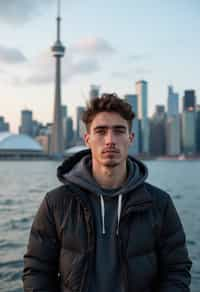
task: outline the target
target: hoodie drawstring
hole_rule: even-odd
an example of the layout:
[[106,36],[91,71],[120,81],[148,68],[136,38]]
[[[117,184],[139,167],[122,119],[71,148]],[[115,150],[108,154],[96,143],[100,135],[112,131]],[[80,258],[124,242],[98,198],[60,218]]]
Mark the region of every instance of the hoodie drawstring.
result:
[[[102,195],[100,195],[101,206],[101,210],[102,226],[102,234],[106,234],[105,225],[105,208],[104,199]],[[119,230],[119,226],[121,213],[122,205],[122,195],[121,193],[118,197],[118,201],[117,214],[117,228],[116,233],[118,236]]]
[[117,217],[118,221],[117,224],[117,228],[116,233],[118,236],[119,230],[119,225],[121,212],[122,206],[122,195],[121,193],[118,197],[118,204]]
[[104,200],[102,195],[100,195],[101,203],[101,210],[102,224],[102,234],[106,234],[105,227],[105,211]]

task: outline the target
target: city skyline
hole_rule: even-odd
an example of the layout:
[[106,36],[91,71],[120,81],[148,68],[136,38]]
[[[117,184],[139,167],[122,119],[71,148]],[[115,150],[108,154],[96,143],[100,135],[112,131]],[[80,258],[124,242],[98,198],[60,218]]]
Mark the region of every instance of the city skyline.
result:
[[[168,1],[164,4],[157,0],[151,1],[143,0],[138,3],[134,1],[126,1],[126,5],[121,6],[119,1],[100,2],[88,0],[84,1],[62,1],[62,31],[63,41],[66,45],[66,56],[63,60],[63,78],[62,103],[67,105],[71,116],[75,119],[75,112],[78,105],[85,105],[85,101],[89,96],[89,84],[96,84],[101,86],[101,91],[117,92],[122,98],[127,94],[135,94],[135,82],[141,79],[148,80],[148,103],[149,115],[153,114],[156,104],[167,104],[167,87],[172,84],[181,101],[186,89],[195,89],[198,103],[199,103],[200,90],[198,82],[198,70],[200,63],[199,51],[200,47],[200,32],[196,29],[200,23],[198,15],[199,1]],[[20,111],[25,108],[33,110],[35,119],[45,122],[52,122],[54,91],[54,64],[50,49],[55,36],[56,1],[51,0],[39,1],[8,1],[0,4],[0,31],[1,35],[0,48],[0,88],[1,92],[0,101],[0,116],[4,116],[6,121],[10,123],[12,132],[17,132],[20,121]]]

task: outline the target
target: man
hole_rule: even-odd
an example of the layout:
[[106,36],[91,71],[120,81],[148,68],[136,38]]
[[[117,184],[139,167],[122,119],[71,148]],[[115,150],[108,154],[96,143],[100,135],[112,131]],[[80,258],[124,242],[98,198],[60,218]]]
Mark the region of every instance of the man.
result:
[[58,169],[58,176],[63,185],[47,193],[34,220],[30,235],[28,249],[25,255],[23,280],[25,291],[56,292],[60,291],[71,292],[189,292],[191,262],[188,256],[183,228],[176,210],[169,195],[160,189],[146,182],[147,174],[147,168],[143,163],[128,155],[128,149],[134,138],[131,127],[134,116],[130,105],[113,94],[105,94],[89,103],[83,117],[86,127],[85,142],[90,150],[82,151],[65,161]]

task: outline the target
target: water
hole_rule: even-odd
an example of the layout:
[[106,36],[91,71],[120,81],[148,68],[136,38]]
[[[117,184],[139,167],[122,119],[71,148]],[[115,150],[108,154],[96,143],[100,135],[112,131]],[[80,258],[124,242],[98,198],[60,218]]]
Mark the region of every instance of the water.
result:
[[[23,256],[25,251],[32,220],[39,205],[46,192],[60,184],[56,177],[56,170],[58,163],[53,161],[33,161],[13,162],[9,161],[5,162],[0,161],[0,257],[0,291],[11,292],[22,292],[22,283],[21,278],[23,266]],[[162,188],[171,194],[179,213],[186,232],[189,252],[193,262],[191,292],[199,292],[200,282],[200,263],[198,259],[200,258],[200,192],[200,162],[196,161],[148,161],[146,163],[149,169],[149,177],[148,181]]]

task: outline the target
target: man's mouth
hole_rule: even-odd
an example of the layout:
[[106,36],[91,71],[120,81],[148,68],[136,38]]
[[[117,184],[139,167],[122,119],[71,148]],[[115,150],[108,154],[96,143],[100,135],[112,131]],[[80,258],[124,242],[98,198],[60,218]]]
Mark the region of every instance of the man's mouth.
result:
[[103,153],[119,153],[119,151],[118,150],[114,150],[110,149],[108,150],[104,150]]

